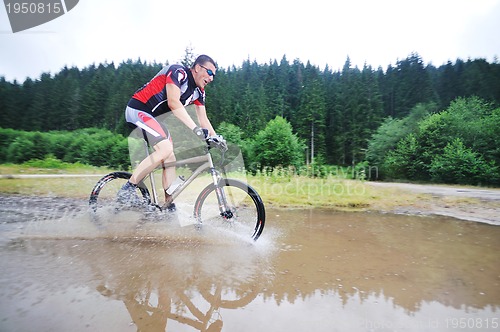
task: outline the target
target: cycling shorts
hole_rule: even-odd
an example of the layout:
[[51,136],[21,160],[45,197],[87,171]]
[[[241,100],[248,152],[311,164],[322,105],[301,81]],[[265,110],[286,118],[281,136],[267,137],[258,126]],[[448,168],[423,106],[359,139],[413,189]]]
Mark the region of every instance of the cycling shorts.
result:
[[153,146],[163,140],[168,139],[172,141],[171,135],[166,127],[158,122],[153,116],[146,112],[138,110],[127,105],[125,112],[126,121],[131,124],[143,130],[146,136],[149,143]]

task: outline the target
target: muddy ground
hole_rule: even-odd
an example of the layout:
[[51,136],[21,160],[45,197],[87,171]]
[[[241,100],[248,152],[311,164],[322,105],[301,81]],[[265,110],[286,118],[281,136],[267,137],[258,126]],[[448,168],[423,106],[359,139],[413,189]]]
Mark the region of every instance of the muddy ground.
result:
[[[0,331],[242,331],[403,331],[456,330],[462,320],[476,327],[499,325],[500,274],[498,263],[500,228],[488,224],[500,225],[500,191],[449,187],[368,183],[373,186],[392,186],[391,197],[407,204],[394,205],[390,210],[373,205],[375,210],[389,213],[356,213],[317,209],[266,209],[268,220],[262,237],[252,245],[225,229],[204,228],[201,232],[173,220],[143,222],[132,213],[113,214],[114,227],[101,230],[88,219],[86,199],[0,194],[0,264],[2,271],[0,282]],[[448,217],[420,215],[443,215],[477,222],[462,221]],[[179,219],[188,215],[181,209],[176,214]]]

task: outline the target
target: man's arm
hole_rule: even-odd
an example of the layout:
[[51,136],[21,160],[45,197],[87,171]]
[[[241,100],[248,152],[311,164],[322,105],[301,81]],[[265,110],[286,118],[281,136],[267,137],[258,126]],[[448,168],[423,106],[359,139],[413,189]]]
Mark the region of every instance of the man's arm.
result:
[[210,136],[216,135],[216,133],[212,126],[210,121],[207,116],[206,109],[204,105],[196,105],[195,107],[197,116],[201,127],[204,128],[208,129],[209,133],[209,137]]
[[168,106],[172,111],[174,115],[186,125],[189,129],[193,130],[197,125],[189,115],[183,105],[180,101],[181,93],[180,88],[173,84],[166,84],[166,87],[168,99]]

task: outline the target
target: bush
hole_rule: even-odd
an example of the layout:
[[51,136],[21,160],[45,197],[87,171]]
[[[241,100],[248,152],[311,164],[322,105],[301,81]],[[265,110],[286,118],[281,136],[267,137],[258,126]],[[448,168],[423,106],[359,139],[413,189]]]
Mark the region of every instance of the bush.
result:
[[[419,112],[418,121],[413,121],[414,130],[403,138],[398,141],[395,147],[391,148],[398,136],[405,131],[402,125],[404,120],[387,120],[379,129],[370,142],[367,154],[367,161],[376,164],[383,156],[383,162],[380,168],[380,174],[385,178],[443,182],[450,183],[491,185],[498,183],[500,176],[498,169],[500,157],[500,149],[497,144],[500,125],[500,110],[474,96],[469,98],[458,98],[450,104],[448,108],[438,113],[429,112],[430,115],[420,118],[426,112]],[[413,122],[407,121],[408,126]]]
[[8,150],[10,145],[19,135],[19,131],[12,129],[6,129],[0,128],[0,163],[2,163],[9,162],[8,157]]
[[121,139],[118,139],[111,149],[111,154],[108,166],[115,169],[127,170],[130,169],[130,163],[128,141],[125,137]]
[[257,134],[253,142],[253,160],[257,162],[260,166],[262,171],[264,167],[269,167],[271,170],[278,166],[285,167],[292,166],[299,167],[303,162],[303,153],[305,146],[293,132],[290,124],[283,118],[278,116],[269,122],[266,127]]
[[22,163],[29,160],[34,158],[34,145],[33,141],[29,139],[25,136],[20,136],[13,141],[9,146],[7,150],[7,162],[18,163]]
[[416,133],[418,129],[418,123],[423,119],[434,112],[436,108],[435,104],[431,103],[426,104],[418,104],[414,107],[413,107],[408,116],[402,119],[394,119],[391,117],[386,118],[385,120],[373,134],[368,144],[368,147],[366,153],[366,159],[370,165],[379,166],[382,164],[385,157],[389,152],[396,148],[398,142],[403,139],[411,133]]
[[438,182],[477,185],[483,183],[498,183],[498,169],[493,162],[487,163],[481,155],[464,146],[460,138],[456,138],[444,148],[443,153],[434,157],[431,164],[430,171],[433,180]]
[[64,160],[74,139],[75,135],[74,132],[61,132],[55,131],[47,133],[49,144],[49,149],[51,154],[56,158],[60,160]]
[[45,155],[49,153],[49,143],[45,135],[39,132],[30,132],[6,130],[2,129],[1,131],[3,135],[8,143],[4,142],[3,144],[2,155],[1,159],[5,162],[21,163],[31,159],[43,159]]
[[82,133],[86,139],[80,140],[81,144],[80,148],[81,152],[80,161],[88,163],[92,165],[99,166],[118,167],[124,160],[128,160],[128,141],[121,135],[117,135],[105,130],[88,129]]
[[399,142],[395,150],[389,152],[384,160],[382,167],[383,172],[388,178],[397,179],[421,179],[425,178],[425,165],[423,165],[419,158],[420,154],[420,148],[417,139],[414,134],[410,134]]
[[128,155],[128,145],[127,140],[121,135],[114,134],[107,130],[92,128],[69,132],[55,131],[42,133],[40,132],[28,132],[9,129],[0,129],[0,136],[2,139],[0,146],[0,162],[22,163],[31,160],[44,160],[47,156],[70,163],[77,163],[88,164],[96,166],[106,166],[116,168],[128,169],[130,163]]

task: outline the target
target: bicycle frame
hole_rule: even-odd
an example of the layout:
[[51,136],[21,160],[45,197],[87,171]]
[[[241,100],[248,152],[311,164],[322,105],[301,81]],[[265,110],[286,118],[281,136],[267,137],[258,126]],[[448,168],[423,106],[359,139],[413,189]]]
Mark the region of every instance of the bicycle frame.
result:
[[[186,180],[177,187],[171,195],[172,201],[181,194],[184,189],[188,186],[202,173],[208,169],[212,177],[213,183],[216,187],[218,185],[220,178],[219,172],[215,169],[210,151],[211,147],[207,142],[206,152],[204,155],[185,159],[173,162],[163,164],[163,168],[178,167],[190,164],[195,164],[202,163]],[[152,190],[152,198],[151,196],[152,203],[158,206],[159,201],[155,186],[154,175],[154,171],[149,174]],[[219,201],[220,210],[221,214],[227,210],[226,198],[223,190],[216,190]],[[149,156],[149,146],[146,141],[146,152]]]

